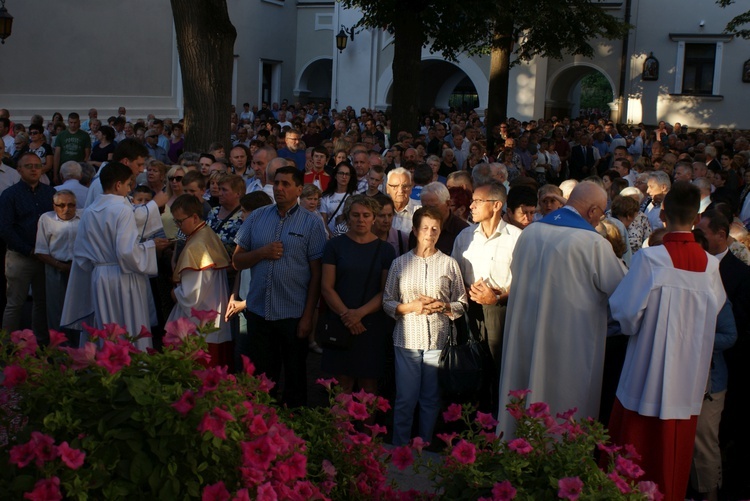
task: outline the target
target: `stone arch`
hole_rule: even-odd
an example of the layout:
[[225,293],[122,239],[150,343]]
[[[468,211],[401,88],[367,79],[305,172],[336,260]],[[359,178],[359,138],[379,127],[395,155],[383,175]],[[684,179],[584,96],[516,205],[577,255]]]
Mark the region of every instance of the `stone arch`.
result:
[[[420,66],[420,77],[425,84],[425,92],[421,94],[420,108],[426,109],[432,106],[446,110],[449,106],[449,99],[458,86],[465,87],[473,86],[478,98],[478,108],[482,109],[486,107],[489,84],[487,77],[479,66],[471,59],[463,55],[459,56],[457,62],[448,62],[438,54],[431,54],[424,49]],[[390,106],[393,81],[392,67],[388,66],[383,72],[378,79],[377,87],[376,106],[382,110]]]
[[588,62],[572,62],[561,67],[549,78],[546,91],[545,102],[545,117],[558,116],[577,116],[579,101],[575,94],[580,88],[580,82],[587,75],[598,72],[605,76],[612,90],[612,100],[609,107],[613,107],[617,99],[615,83],[609,74],[599,66]]
[[300,72],[293,92],[303,103],[310,99],[317,100],[323,99],[327,100],[331,100],[332,77],[333,59],[329,56],[321,56],[312,59],[304,66]]

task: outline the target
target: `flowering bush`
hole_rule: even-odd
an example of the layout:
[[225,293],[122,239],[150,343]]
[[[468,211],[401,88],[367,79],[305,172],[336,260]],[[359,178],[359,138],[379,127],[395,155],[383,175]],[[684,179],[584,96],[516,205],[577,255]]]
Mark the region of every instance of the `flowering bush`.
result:
[[[506,410],[517,420],[516,438],[505,442],[495,434],[496,420],[489,414],[478,412],[471,406],[450,405],[443,416],[445,421],[462,421],[466,428],[461,433],[439,434],[438,438],[447,444],[446,454],[440,462],[428,464],[437,489],[446,500],[498,500],[580,499],[623,500],[662,499],[655,483],[637,480],[645,473],[631,460],[637,459],[637,453],[630,445],[623,448],[606,445],[607,436],[602,424],[592,419],[577,420],[572,417],[576,409],[552,417],[547,403],[537,402],[526,406],[527,391],[511,392],[511,402]],[[593,457],[596,449],[610,457],[608,471],[601,470]],[[412,451],[398,459],[404,464],[412,463]],[[419,453],[424,444],[417,440],[411,446]]]
[[307,445],[282,421],[267,392],[274,385],[263,375],[254,377],[252,364],[245,358],[243,374],[228,375],[225,368],[210,368],[204,335],[215,313],[193,312],[200,326],[185,318],[167,325],[164,353],[141,353],[134,349],[131,338],[119,327],[111,324],[100,330],[88,328],[93,341],[78,349],[61,346],[66,340],[63,334],[52,331],[50,346],[39,348],[31,330],[0,334],[0,343],[4,348],[0,361],[5,376],[0,394],[0,427],[9,443],[0,445],[0,491],[9,497],[32,499],[173,499],[200,498],[212,500],[245,499],[325,499],[325,494],[307,478]]

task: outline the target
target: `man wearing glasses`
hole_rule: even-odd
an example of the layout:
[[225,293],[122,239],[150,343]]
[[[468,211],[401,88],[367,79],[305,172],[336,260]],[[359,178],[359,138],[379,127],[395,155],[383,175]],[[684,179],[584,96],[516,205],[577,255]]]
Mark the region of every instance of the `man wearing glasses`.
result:
[[420,203],[410,197],[412,186],[411,176],[410,172],[402,167],[399,167],[389,171],[386,183],[386,192],[390,196],[394,203],[394,217],[391,227],[408,234],[413,228],[412,217],[415,211],[421,207]]
[[31,286],[33,303],[32,316],[32,327],[39,342],[48,340],[46,313],[45,282],[44,264],[35,256],[37,226],[40,216],[46,212],[53,210],[53,198],[56,192],[53,188],[40,182],[43,171],[42,161],[35,153],[27,152],[20,156],[17,167],[20,178],[18,183],[6,189],[0,196],[0,237],[5,241],[7,248],[5,267],[7,282],[7,302],[3,318],[2,327],[9,332],[21,329],[21,312]]
[[592,182],[582,182],[572,191],[566,206],[551,213],[522,231],[514,250],[511,266],[512,279],[507,309],[500,378],[499,431],[504,431],[506,440],[515,434],[515,422],[505,410],[510,390],[530,389],[533,401],[548,402],[552,415],[577,407],[576,417],[597,417],[599,413],[607,323],[607,301],[625,274],[624,266],[616,256],[609,242],[598,234],[594,229],[604,215],[607,199],[605,190]]

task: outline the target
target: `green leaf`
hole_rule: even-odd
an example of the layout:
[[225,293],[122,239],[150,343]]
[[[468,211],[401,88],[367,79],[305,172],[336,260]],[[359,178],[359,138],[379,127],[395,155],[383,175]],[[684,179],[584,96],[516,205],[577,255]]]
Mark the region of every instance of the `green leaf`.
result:
[[130,465],[130,479],[134,484],[139,485],[146,483],[152,470],[152,464],[151,460],[147,454],[140,452],[135,455]]

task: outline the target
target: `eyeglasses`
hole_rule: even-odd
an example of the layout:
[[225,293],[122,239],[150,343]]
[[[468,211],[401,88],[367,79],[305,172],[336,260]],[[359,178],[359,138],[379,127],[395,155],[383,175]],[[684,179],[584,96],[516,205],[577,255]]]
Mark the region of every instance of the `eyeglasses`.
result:
[[472,199],[472,204],[475,203],[493,202],[497,202],[500,200],[496,199]]
[[74,203],[63,203],[57,204],[59,203],[53,203],[54,207],[61,208],[76,208],[78,204]]
[[40,134],[40,132],[35,130],[31,131],[28,132],[29,135],[33,135]]
[[387,186],[393,189],[394,190],[406,191],[411,189],[411,185],[409,184],[404,184],[398,185],[388,184]]
[[193,216],[188,216],[186,217],[181,219],[173,218],[173,222],[174,222],[176,226],[181,227],[181,226],[185,220],[186,220]]
[[181,182],[183,178],[183,176],[171,176],[173,177],[168,177],[168,180],[171,182]]
[[337,176],[351,177],[351,173],[347,172],[346,172],[341,171],[336,173]]
[[31,169],[41,169],[43,168],[41,164],[31,163],[29,164],[25,164],[21,165],[22,168]]

